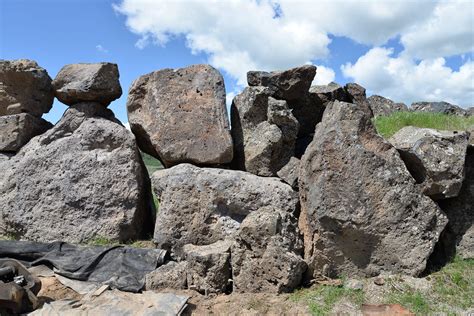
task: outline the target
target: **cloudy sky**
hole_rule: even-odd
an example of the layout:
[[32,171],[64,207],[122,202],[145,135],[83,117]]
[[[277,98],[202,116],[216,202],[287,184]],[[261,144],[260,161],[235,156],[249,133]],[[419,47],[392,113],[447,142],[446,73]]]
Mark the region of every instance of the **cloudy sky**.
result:
[[[124,96],[110,106],[119,119],[126,123],[126,92],[132,81],[140,75],[159,69],[181,67],[197,63],[209,63],[220,70],[224,75],[229,100],[246,86],[245,75],[248,70],[269,70],[284,69],[307,63],[317,64],[318,70],[314,84],[357,82],[366,87],[369,94],[378,94],[409,104],[414,101],[427,100],[443,100],[466,107],[474,105],[474,1],[394,0],[381,1],[331,0],[316,1],[304,0],[112,0],[0,0],[0,58],[7,59],[27,58],[34,59],[54,77],[62,65],[70,63],[107,61],[118,62]],[[53,109],[45,118],[56,122],[66,107],[56,102]]]

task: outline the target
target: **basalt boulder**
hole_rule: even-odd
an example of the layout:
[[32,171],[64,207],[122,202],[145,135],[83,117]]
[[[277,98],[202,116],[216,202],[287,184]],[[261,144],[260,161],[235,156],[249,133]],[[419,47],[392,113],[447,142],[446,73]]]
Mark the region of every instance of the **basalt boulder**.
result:
[[468,142],[469,134],[465,132],[439,131],[438,130],[409,126],[401,129],[389,139],[392,145],[399,151],[400,155],[409,171],[421,188],[423,193],[435,200],[449,198],[457,196],[461,188],[464,178],[464,164]]
[[119,80],[119,73],[117,64],[104,62],[102,63],[90,63],[70,64],[65,66],[61,69],[52,83],[54,88],[55,94],[59,101],[70,106],[82,102],[97,102],[107,107],[113,101],[117,99],[122,95],[122,91]]
[[43,133],[53,126],[52,124],[45,120],[26,113],[18,114],[4,116],[0,116],[0,151],[16,152],[32,138]]
[[427,260],[447,222],[446,217],[435,203],[418,189],[395,148],[378,136],[371,122],[371,111],[365,103],[355,104],[336,101],[328,105],[321,123],[317,125],[314,138],[301,160],[299,180],[301,211],[299,222],[300,230],[304,233],[305,259],[309,267],[309,275],[313,277],[327,276],[354,275],[368,276],[386,272],[395,272],[418,276],[425,268]]
[[408,107],[403,103],[397,103],[387,98],[377,95],[373,95],[366,99],[372,111],[372,112],[375,117],[380,116],[387,116],[395,112],[404,111],[408,111]]
[[24,113],[28,113],[37,117],[41,117],[43,113],[47,113],[51,109],[54,98],[54,94],[51,82],[52,81],[46,70],[42,68],[34,61],[22,59],[12,61],[4,60],[0,60],[0,116]]
[[147,153],[161,160],[166,167],[185,162],[201,165],[212,165],[225,164],[231,162],[233,155],[233,148],[225,102],[225,90],[223,77],[217,70],[208,65],[195,65],[184,68],[159,70],[140,77],[132,83],[127,102],[128,117],[132,131],[136,136],[140,148]]
[[411,109],[414,111],[425,112],[438,113],[452,115],[458,115],[462,116],[466,115],[466,110],[456,105],[451,104],[447,102],[442,101],[440,102],[415,102],[411,104]]
[[153,188],[160,203],[159,214],[156,220],[154,240],[159,248],[171,251],[171,256],[177,260],[184,259],[183,245],[192,244],[198,246],[207,245],[235,236],[243,220],[251,213],[265,206],[271,206],[283,212],[292,213],[296,211],[298,200],[297,193],[288,185],[275,178],[260,177],[246,172],[211,168],[201,168],[188,164],[180,164],[171,168],[157,171],[153,174],[152,179]]
[[152,210],[149,180],[133,135],[114,118],[113,113],[100,104],[81,103],[69,108],[55,126],[43,134],[32,139],[14,156],[7,160],[0,160],[0,169],[3,175],[0,179],[0,234],[14,236],[20,239],[40,241],[50,241],[59,240],[78,243],[86,242],[99,237],[122,242],[147,236],[151,232]]
[[364,103],[366,100],[366,89],[358,84],[356,83],[347,83],[344,87],[344,89],[346,93],[347,102],[354,103],[359,103],[357,104]]

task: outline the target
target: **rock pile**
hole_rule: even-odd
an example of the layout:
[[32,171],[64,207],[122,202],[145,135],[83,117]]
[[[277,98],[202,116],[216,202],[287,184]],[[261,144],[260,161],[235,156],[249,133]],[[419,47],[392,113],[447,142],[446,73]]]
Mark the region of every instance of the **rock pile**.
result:
[[[311,86],[317,68],[310,65],[274,72],[252,71],[248,73],[248,87],[233,99],[231,110],[232,129],[227,116],[223,76],[209,65],[196,65],[179,69],[164,69],[147,74],[134,81],[129,91],[127,107],[132,134],[123,127],[106,106],[121,95],[117,65],[108,63],[66,65],[52,82],[44,69],[29,60],[0,63],[0,172],[4,175],[0,180],[0,234],[31,240],[85,242],[98,237],[121,241],[137,239],[152,233],[156,246],[168,251],[167,263],[147,275],[146,289],[163,288],[192,289],[204,293],[253,292],[287,292],[314,279],[341,276],[374,276],[384,273],[401,273],[417,276],[439,258],[446,258],[456,251],[464,257],[472,257],[474,252],[473,208],[474,154],[469,132],[447,132],[407,127],[386,141],[377,134],[372,124],[372,117],[407,110],[407,106],[379,96],[366,97],[366,89],[355,83]],[[161,160],[166,168],[155,172],[150,179],[160,207],[154,220],[149,178],[138,148]],[[55,127],[41,128],[41,115],[51,107],[53,94],[69,107]],[[416,110],[465,115],[449,104],[423,103],[412,107]]]

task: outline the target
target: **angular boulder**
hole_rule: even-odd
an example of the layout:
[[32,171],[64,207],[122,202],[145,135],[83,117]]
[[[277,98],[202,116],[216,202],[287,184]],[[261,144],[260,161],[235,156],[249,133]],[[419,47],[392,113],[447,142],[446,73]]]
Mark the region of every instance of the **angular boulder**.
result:
[[295,157],[292,157],[286,165],[277,172],[278,177],[279,177],[285,182],[291,186],[295,189],[298,190],[298,180],[299,172],[300,160]]
[[170,261],[163,265],[162,265],[150,273],[147,274],[145,280],[145,289],[148,291],[152,290],[167,289],[165,288],[181,290],[182,289],[187,289],[187,277],[188,265],[186,261],[177,262],[173,261]]
[[380,116],[387,116],[395,112],[404,111],[408,111],[408,107],[403,103],[396,103],[389,99],[378,95],[373,95],[366,99],[371,109],[373,114],[375,117]]
[[306,264],[302,257],[302,244],[297,227],[297,219],[290,213],[281,211],[270,206],[260,209],[248,215],[241,224],[232,248],[232,266],[233,288],[234,292],[265,292],[276,293],[289,292],[301,284],[303,274],[306,270]]
[[418,189],[395,148],[378,136],[371,122],[371,111],[365,103],[355,104],[336,101],[328,105],[321,123],[317,125],[314,138],[301,160],[299,180],[301,208],[299,226],[304,235],[305,259],[309,267],[309,274],[315,277],[323,275],[333,277],[341,275],[376,275],[382,272],[396,272],[418,276],[425,268],[427,260],[447,221],[445,216],[435,203]]
[[290,100],[296,99],[307,93],[316,74],[316,67],[312,65],[306,65],[282,71],[265,72],[263,71],[249,71],[247,74],[247,79],[249,86],[259,86],[268,87],[272,92],[272,96],[273,96],[279,99]]
[[102,63],[90,63],[70,64],[65,66],[61,69],[52,83],[54,88],[55,96],[63,103],[70,106],[82,102],[97,102],[107,107],[113,101],[117,99],[122,95],[122,91],[119,80],[119,73],[117,64],[104,62]]
[[133,135],[114,118],[113,113],[99,104],[81,103],[69,108],[58,123],[45,133],[34,138],[15,155],[0,163],[0,170],[3,175],[0,179],[0,234],[28,240],[43,241],[59,240],[77,243],[86,242],[96,238],[104,238],[117,241],[125,241],[146,236],[151,230],[152,212],[149,180]]
[[349,101],[347,94],[344,88],[335,82],[332,82],[326,85],[319,85],[311,86],[309,92],[318,96],[322,101],[324,103],[337,100],[342,101]]
[[424,194],[429,196],[435,200],[449,198],[457,196],[461,188],[464,178],[464,164],[468,142],[469,134],[465,132],[440,131],[432,129],[409,126],[401,129],[389,139],[390,143],[398,150],[407,168],[421,188]]
[[0,151],[16,152],[32,138],[45,132],[54,125],[45,120],[26,113],[11,115],[4,116],[0,116]]
[[438,113],[452,115],[458,115],[462,116],[466,115],[466,111],[460,107],[456,105],[451,104],[447,102],[442,101],[440,102],[415,102],[411,104],[411,108],[413,111]]
[[163,69],[140,77],[132,83],[127,102],[127,109],[131,130],[135,135],[141,149],[147,153],[161,160],[166,167],[185,162],[201,165],[210,165],[225,164],[231,162],[233,155],[233,148],[225,102],[225,90],[223,77],[217,70],[208,65],[194,65],[185,68],[177,69]]
[[297,195],[290,186],[274,178],[259,177],[246,172],[211,168],[201,168],[188,164],[180,164],[171,168],[157,171],[153,174],[152,179],[153,188],[160,203],[159,214],[156,219],[154,240],[158,247],[162,249],[170,250],[172,257],[179,260],[184,258],[183,245],[192,244],[198,246],[211,244],[234,236],[247,215],[265,206],[271,206],[282,211],[291,213],[296,210],[298,199]]
[[232,135],[234,142],[234,160],[233,164],[236,169],[244,170],[260,176],[274,176],[290,159],[294,154],[296,140],[299,128],[299,124],[289,108],[287,102],[283,100],[278,100],[271,97],[271,91],[265,87],[246,87],[243,92],[234,98],[231,109]]
[[43,113],[47,113],[51,109],[54,98],[54,93],[51,83],[52,81],[46,70],[42,68],[34,61],[22,59],[12,61],[4,60],[0,60],[0,116],[24,113],[28,113],[37,117],[41,117]]
[[346,93],[347,102],[354,103],[362,103],[366,101],[366,89],[358,84],[356,83],[347,83],[344,87],[344,89]]

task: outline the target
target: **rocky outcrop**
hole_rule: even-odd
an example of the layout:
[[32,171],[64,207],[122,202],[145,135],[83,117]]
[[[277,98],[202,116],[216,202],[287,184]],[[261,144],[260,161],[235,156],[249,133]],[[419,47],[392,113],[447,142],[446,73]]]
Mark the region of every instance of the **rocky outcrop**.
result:
[[466,109],[466,114],[469,116],[474,115],[474,107],[470,107]]
[[42,68],[34,61],[22,59],[10,61],[6,60],[0,60],[0,116],[16,114],[27,113],[37,117],[41,117],[43,113],[47,113],[51,108],[53,103],[54,95],[51,83],[51,79],[46,70]]
[[423,195],[406,169],[395,148],[378,136],[371,123],[371,111],[365,103],[353,104],[336,101],[328,105],[322,121],[317,127],[314,138],[301,160],[299,184],[300,188],[301,210],[299,221],[300,230],[304,233],[305,259],[309,266],[310,275],[317,277],[321,275],[331,276],[346,275],[376,275],[382,272],[395,272],[416,275],[422,272],[437,240],[447,221],[445,216],[431,199]]
[[149,203],[150,199],[149,185],[145,168],[142,163],[133,135],[122,126],[113,116],[112,112],[97,103],[80,103],[68,109],[58,123],[44,134],[34,138],[14,156],[0,162],[0,170],[3,175],[0,179],[0,234],[28,240],[45,241],[60,240],[70,242],[84,242],[98,237],[121,241],[143,237],[150,232],[150,224],[152,213]]
[[187,277],[188,265],[186,261],[177,262],[173,261],[170,261],[163,265],[162,265],[150,273],[146,275],[145,282],[145,288],[147,291],[163,289],[169,288],[172,289],[187,289]]
[[373,114],[375,117],[380,116],[387,116],[395,112],[404,111],[408,111],[408,106],[403,103],[397,103],[387,98],[377,95],[373,95],[366,99],[371,109]]
[[296,218],[291,214],[269,206],[250,213],[243,221],[237,233],[235,242],[232,247],[232,275],[235,292],[264,292],[279,293],[291,291],[301,283],[302,276],[306,269],[306,264],[301,256],[302,250],[302,245],[297,228]]
[[326,85],[319,85],[311,86],[309,92],[318,96],[322,101],[324,103],[337,100],[342,101],[349,101],[347,95],[346,90],[341,86],[334,82],[332,82]]
[[147,153],[161,160],[167,167],[183,162],[187,162],[199,165],[210,165],[225,164],[231,162],[233,155],[233,149],[225,102],[225,90],[223,77],[217,70],[208,65],[194,65],[189,67],[178,69],[165,69],[142,76],[134,81],[130,89],[127,104],[128,116],[131,129],[135,135],[141,149]]
[[452,115],[458,115],[462,116],[466,115],[466,111],[458,106],[443,101],[441,102],[415,102],[411,104],[411,108],[413,111],[438,113]]
[[246,172],[209,168],[201,168],[188,164],[181,164],[171,168],[157,171],[152,175],[152,182],[155,193],[160,202],[159,215],[156,220],[154,240],[158,247],[171,251],[171,256],[177,259],[183,259],[184,255],[182,247],[187,244],[200,245],[206,245],[235,236],[242,222],[248,214],[266,206],[271,206],[284,212],[293,213],[296,209],[298,201],[297,195],[290,186],[274,178],[259,177]]
[[366,101],[366,89],[358,84],[356,83],[347,83],[344,87],[344,89],[346,93],[347,102],[356,103],[358,104],[363,103]]
[[439,131],[438,130],[408,126],[401,129],[394,135],[389,140],[392,144],[399,152],[407,168],[416,181],[421,186],[422,192],[435,200],[449,198],[457,196],[461,188],[464,177],[464,163],[468,142],[469,133],[463,132]]
[[41,118],[36,117],[27,113],[20,114],[17,114],[4,116],[0,116],[0,152],[16,152],[32,138],[43,133],[47,130],[52,127],[52,124]]
[[82,102],[97,102],[107,107],[113,101],[117,99],[122,95],[122,91],[119,80],[119,76],[118,65],[111,63],[82,63],[80,64],[70,64],[65,66],[61,69],[52,83],[55,91],[55,95],[61,102],[70,106]]

